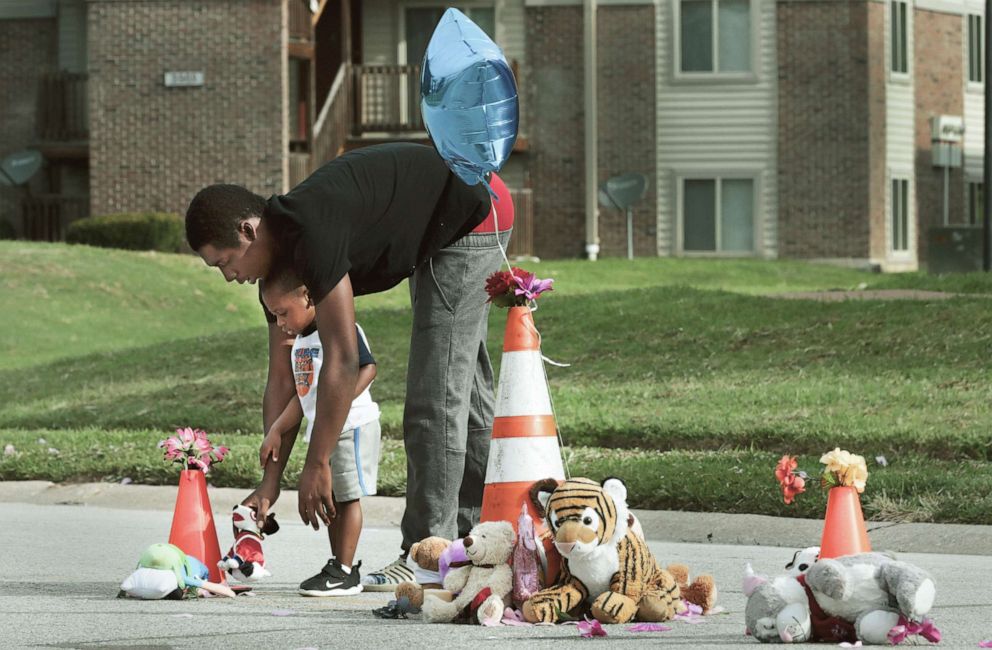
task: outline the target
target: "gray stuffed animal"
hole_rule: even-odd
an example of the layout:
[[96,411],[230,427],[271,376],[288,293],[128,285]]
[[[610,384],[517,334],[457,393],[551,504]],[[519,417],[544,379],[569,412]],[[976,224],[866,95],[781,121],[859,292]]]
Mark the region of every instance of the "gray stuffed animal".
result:
[[744,582],[744,592],[747,599],[745,614],[747,632],[762,642],[793,642],[820,641],[874,644],[890,644],[889,632],[904,622],[919,623],[932,608],[935,597],[935,584],[926,572],[915,566],[881,553],[865,553],[832,559],[820,559],[811,566],[805,576],[780,576],[773,578],[756,574],[748,564]]

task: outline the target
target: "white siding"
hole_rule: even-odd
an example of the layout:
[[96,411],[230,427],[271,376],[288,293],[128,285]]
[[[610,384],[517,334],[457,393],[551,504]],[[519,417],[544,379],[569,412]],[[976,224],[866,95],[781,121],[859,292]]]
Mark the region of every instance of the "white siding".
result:
[[81,0],[60,0],[58,7],[58,56],[60,69],[76,73],[86,72],[87,68],[86,19],[86,4]]
[[362,36],[363,64],[381,64],[396,63],[398,54],[398,2],[394,0],[362,0]]
[[[909,0],[907,12],[907,75],[891,73],[892,5],[886,2],[885,38],[886,74],[886,196],[885,214],[887,259],[878,260],[886,270],[893,270],[916,267],[917,261],[915,162],[915,109],[913,76],[914,20],[913,2]],[[892,254],[892,208],[891,181],[893,177],[909,179],[908,199],[910,231],[909,252],[896,255]]]
[[434,2],[430,0],[364,0],[362,7],[362,31],[364,64],[384,64],[399,62],[400,20],[401,13],[407,6],[444,6],[450,4],[477,6],[494,6],[496,10],[496,41],[503,49],[508,60],[516,59],[522,66],[525,61],[525,23],[524,0],[468,0],[460,3]]
[[[966,12],[962,19],[963,59],[965,63],[964,98],[964,117],[965,131],[963,141],[964,167],[966,182],[981,182],[983,174],[984,140],[984,88],[982,84],[968,82],[967,77],[968,47],[968,21]],[[984,15],[984,8],[969,7],[971,13]],[[965,203],[967,207],[967,183],[965,189]]]
[[735,173],[756,175],[755,243],[757,256],[773,257],[777,256],[777,84],[775,0],[753,0],[752,21],[757,20],[755,70],[758,81],[744,82],[687,83],[674,81],[674,0],[664,0],[656,4],[657,76],[657,123],[658,255],[672,255],[676,251],[677,209],[676,178],[678,174],[708,172],[717,177]]

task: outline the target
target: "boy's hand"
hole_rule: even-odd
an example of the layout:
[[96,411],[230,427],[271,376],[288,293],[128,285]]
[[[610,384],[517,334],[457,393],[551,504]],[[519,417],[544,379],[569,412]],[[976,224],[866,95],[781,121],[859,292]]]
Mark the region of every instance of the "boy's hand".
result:
[[280,493],[280,489],[278,485],[271,485],[263,480],[262,484],[243,501],[242,505],[253,507],[256,511],[256,520],[259,522],[264,522],[268,514],[270,507],[276,503]]
[[317,465],[305,464],[300,476],[298,487],[298,508],[301,518],[305,525],[312,526],[314,530],[318,530],[321,520],[327,527],[336,515],[332,497],[332,476],[329,463],[324,462]]
[[278,462],[281,443],[281,436],[274,432],[270,431],[265,437],[260,448],[260,465],[264,469],[270,456],[273,462]]

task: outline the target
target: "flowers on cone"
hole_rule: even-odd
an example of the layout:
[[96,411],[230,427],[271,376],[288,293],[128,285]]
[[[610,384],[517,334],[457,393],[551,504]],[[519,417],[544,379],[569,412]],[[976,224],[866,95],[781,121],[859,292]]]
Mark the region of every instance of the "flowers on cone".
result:
[[164,450],[164,460],[174,462],[182,465],[184,470],[191,469],[199,469],[206,474],[212,465],[223,461],[229,450],[226,446],[220,446],[214,447],[203,430],[186,428],[176,430],[176,435],[159,442],[158,447]]
[[852,454],[847,451],[836,448],[819,459],[826,467],[824,471],[824,481],[832,486],[840,486],[853,487],[860,493],[864,492],[867,479],[867,465],[863,456]]
[[[820,461],[824,466],[820,483],[823,488],[840,487],[854,487],[858,493],[863,493],[867,479],[867,466],[864,457],[838,448],[821,456]],[[798,462],[795,456],[783,455],[775,467],[775,476],[782,490],[785,503],[790,505],[797,495],[803,493],[810,476],[805,472],[798,469]]]
[[553,280],[549,279],[543,280],[537,279],[535,275],[517,267],[512,267],[510,271],[496,271],[489,276],[486,281],[485,289],[489,297],[488,302],[501,307],[525,306],[529,302],[535,300],[546,291],[551,291]]

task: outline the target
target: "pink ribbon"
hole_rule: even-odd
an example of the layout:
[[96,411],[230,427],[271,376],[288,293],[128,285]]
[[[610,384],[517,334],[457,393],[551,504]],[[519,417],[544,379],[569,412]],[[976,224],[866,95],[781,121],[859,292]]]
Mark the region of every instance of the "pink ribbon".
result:
[[941,633],[930,619],[925,619],[921,622],[916,622],[908,620],[904,616],[900,616],[899,623],[888,632],[888,640],[894,645],[898,645],[911,636],[920,636],[932,643],[939,643],[942,637]]

